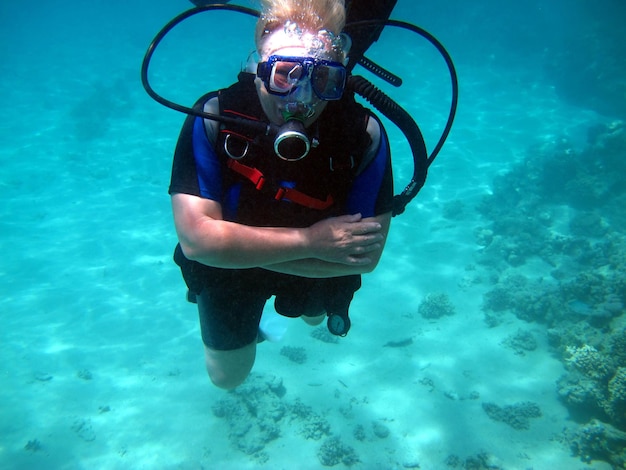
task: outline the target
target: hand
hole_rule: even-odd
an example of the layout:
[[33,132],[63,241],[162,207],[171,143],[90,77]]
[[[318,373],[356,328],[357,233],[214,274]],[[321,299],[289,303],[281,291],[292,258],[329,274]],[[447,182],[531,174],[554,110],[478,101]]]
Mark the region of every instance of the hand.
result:
[[316,223],[307,229],[307,241],[313,257],[324,261],[352,265],[366,265],[371,263],[372,259],[366,256],[369,253],[381,249],[383,240],[382,227],[378,222],[364,222],[360,213],[326,219]]

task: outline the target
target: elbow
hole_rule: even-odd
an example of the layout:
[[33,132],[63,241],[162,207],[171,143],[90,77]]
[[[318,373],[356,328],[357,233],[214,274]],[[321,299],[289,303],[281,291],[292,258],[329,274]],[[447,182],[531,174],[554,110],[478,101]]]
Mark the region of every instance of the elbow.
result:
[[222,257],[222,253],[226,248],[225,244],[226,236],[217,231],[213,228],[209,231],[204,223],[196,223],[176,226],[179,244],[184,255],[187,259],[205,264],[218,266]]
[[193,232],[182,233],[178,232],[178,242],[183,253],[188,260],[195,261],[206,264],[208,260],[214,257],[215,250],[210,249],[206,242],[199,237],[194,236]]
[[362,267],[359,274],[368,274],[372,272],[376,269],[378,263],[377,260],[376,261],[372,261],[372,262],[366,265],[362,266]]
[[215,250],[203,243],[186,237],[179,237],[179,242],[182,252],[187,259],[205,264],[213,265],[217,260]]
[[192,261],[198,261],[198,255],[199,251],[197,245],[196,245],[188,240],[179,239],[179,242],[182,252],[186,258]]
[[378,255],[375,257],[371,257],[367,258],[367,262],[363,263],[363,258],[359,264],[353,266],[352,270],[352,274],[368,274],[374,271],[376,268],[380,259]]
[[370,262],[361,266],[360,265],[361,270],[360,274],[367,274],[373,272],[377,267],[382,256],[383,251],[384,247],[381,247],[381,249],[370,254],[369,257]]
[[180,237],[179,242],[184,256],[188,259],[208,266],[228,268],[233,267],[233,261],[224,246],[217,241],[213,242],[208,242],[205,240],[197,240]]

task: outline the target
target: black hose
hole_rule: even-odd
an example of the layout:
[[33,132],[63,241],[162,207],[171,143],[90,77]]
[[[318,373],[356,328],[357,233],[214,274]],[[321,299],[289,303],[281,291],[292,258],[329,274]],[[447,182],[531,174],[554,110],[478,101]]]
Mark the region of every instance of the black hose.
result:
[[398,215],[404,212],[406,206],[415,196],[423,186],[426,180],[429,163],[425,142],[421,130],[409,114],[392,99],[362,76],[350,76],[348,80],[348,87],[356,93],[363,97],[392,122],[403,132],[409,143],[413,155],[414,165],[413,177],[403,192],[394,197],[392,216]]

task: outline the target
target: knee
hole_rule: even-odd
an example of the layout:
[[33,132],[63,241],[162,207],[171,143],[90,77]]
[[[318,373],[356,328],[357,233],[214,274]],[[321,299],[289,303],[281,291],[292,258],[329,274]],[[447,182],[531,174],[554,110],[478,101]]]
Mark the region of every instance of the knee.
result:
[[243,383],[249,374],[250,370],[245,372],[239,371],[235,373],[227,371],[217,370],[210,369],[207,365],[207,372],[212,383],[217,387],[224,390],[232,390],[234,389]]
[[256,342],[240,349],[228,351],[217,351],[205,347],[205,361],[207,371],[212,383],[219,388],[227,390],[231,390],[235,388],[245,381],[251,370],[254,363],[256,351]]

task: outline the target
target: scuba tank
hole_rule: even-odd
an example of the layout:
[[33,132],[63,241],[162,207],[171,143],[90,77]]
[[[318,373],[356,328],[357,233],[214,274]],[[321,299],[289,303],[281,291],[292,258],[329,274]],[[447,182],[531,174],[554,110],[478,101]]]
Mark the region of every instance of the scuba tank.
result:
[[[425,183],[428,169],[440,151],[451,129],[456,112],[458,100],[458,79],[452,59],[442,44],[432,35],[416,25],[396,20],[368,20],[348,22],[344,30],[355,36],[359,47],[351,58],[347,68],[351,71],[357,63],[394,86],[399,86],[403,82],[400,78],[366,58],[363,54],[372,42],[377,39],[383,29],[388,26],[401,28],[415,33],[426,39],[439,51],[446,63],[450,74],[452,88],[450,109],[445,127],[435,147],[429,155],[420,129],[408,112],[383,92],[362,76],[349,75],[346,89],[355,93],[367,100],[371,105],[400,129],[408,141],[412,153],[414,165],[413,176],[403,191],[394,197],[393,216],[403,213],[408,203],[414,198]],[[144,89],[154,100],[167,107],[177,111],[226,124],[232,124],[246,127],[250,130],[273,140],[276,151],[279,155],[282,148],[309,149],[311,142],[303,126],[296,126],[292,120],[281,126],[238,117],[231,117],[208,113],[197,107],[191,108],[173,102],[159,95],[151,86],[148,79],[148,72],[151,59],[158,45],[171,30],[186,19],[197,14],[213,10],[228,10],[257,17],[261,14],[253,9],[236,5],[220,4],[207,4],[190,9],[175,17],[160,30],[150,44],[143,59],[141,70],[141,78]],[[396,3],[392,0],[388,9],[384,12],[386,17]],[[201,5],[202,0],[192,2]],[[373,12],[364,14],[371,17]]]

